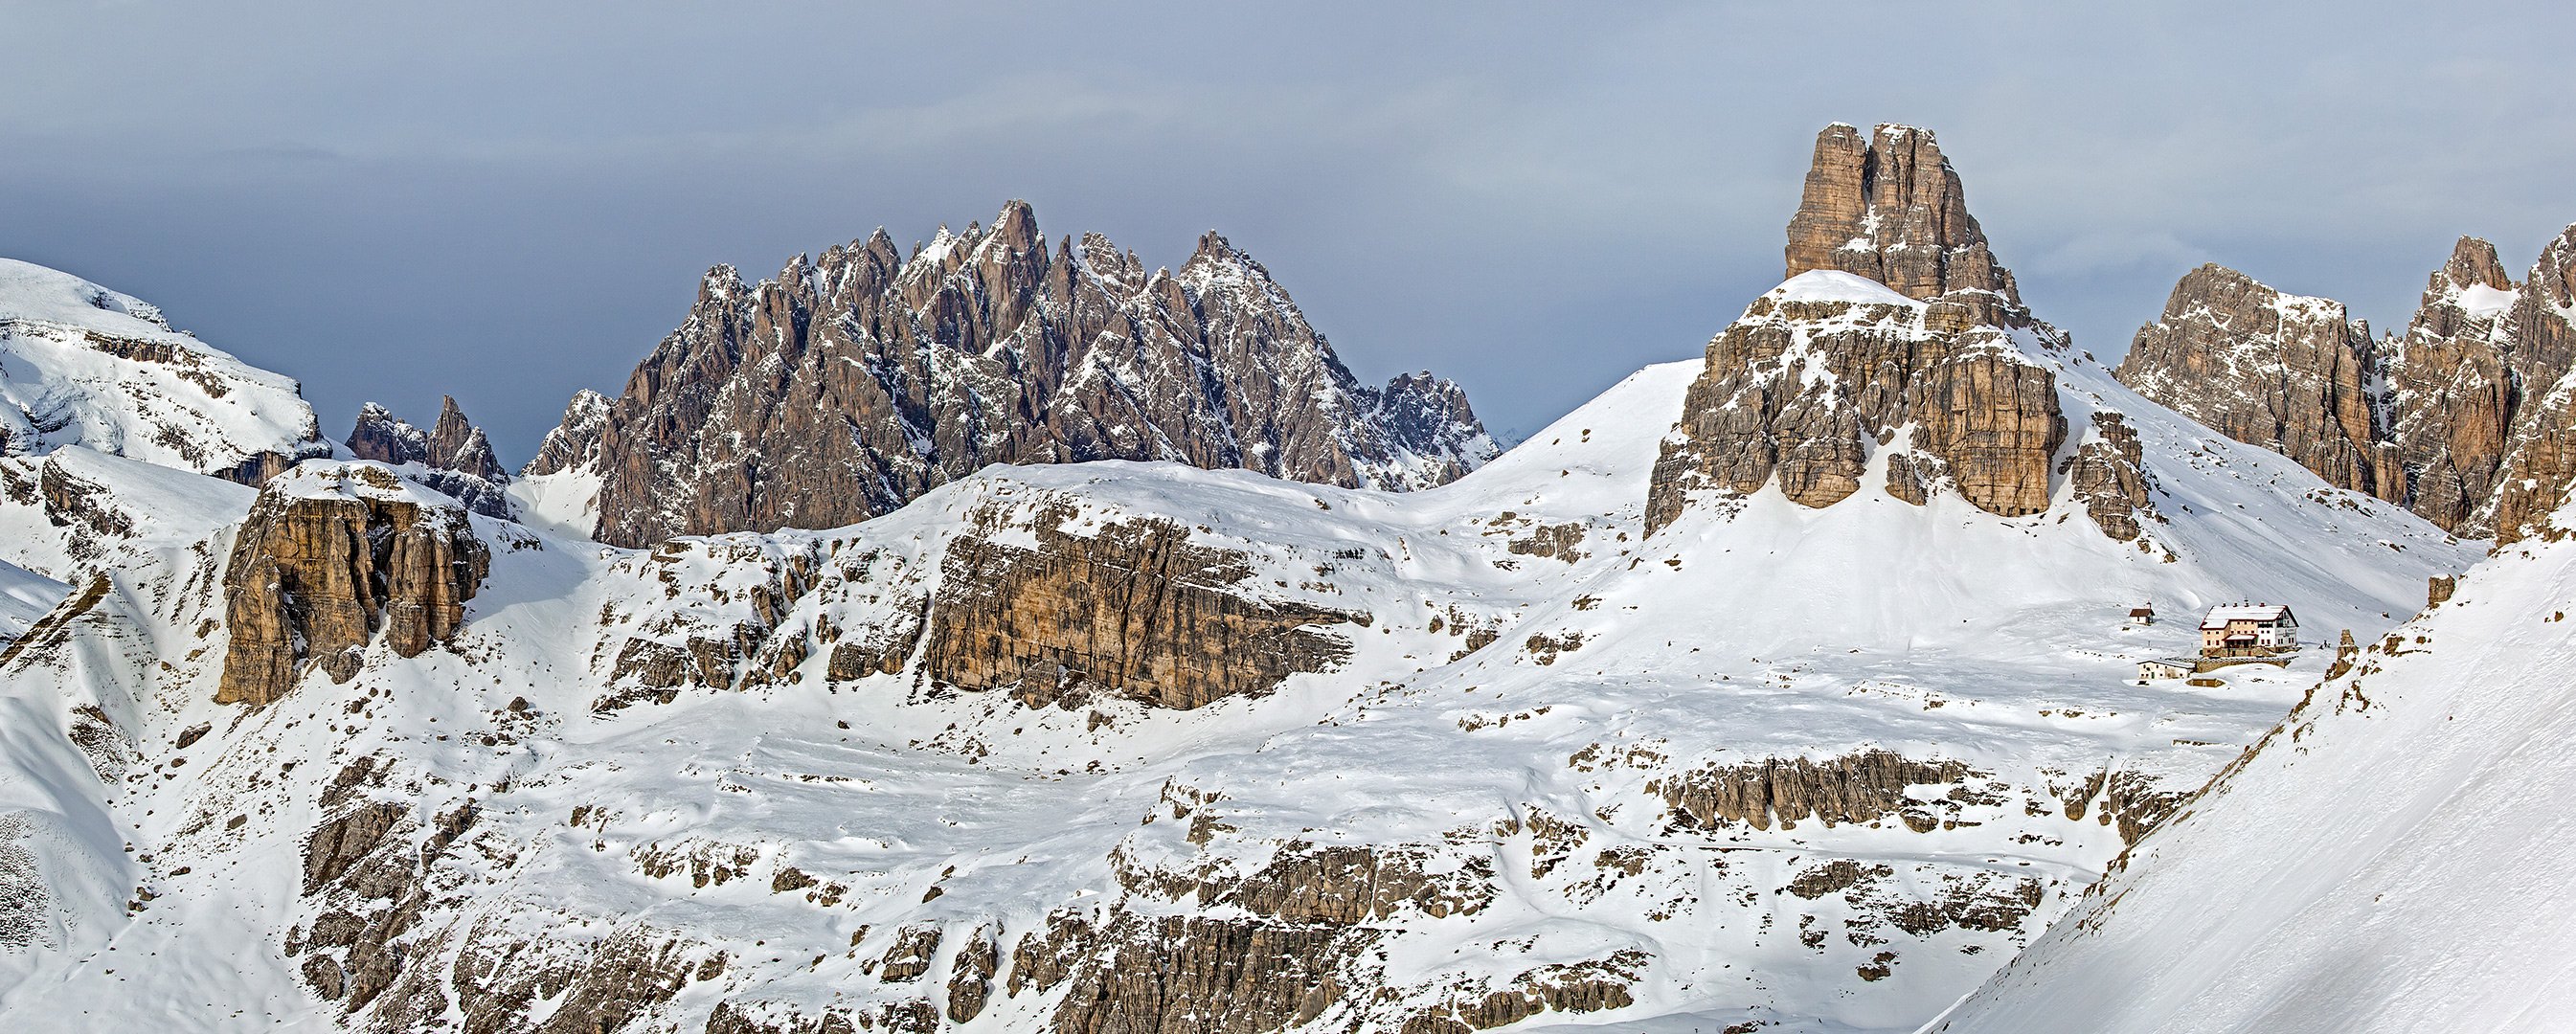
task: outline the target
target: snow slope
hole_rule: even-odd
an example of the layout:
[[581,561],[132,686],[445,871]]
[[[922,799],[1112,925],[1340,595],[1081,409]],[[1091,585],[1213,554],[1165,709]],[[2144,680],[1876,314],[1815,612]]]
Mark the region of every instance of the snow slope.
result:
[[62,584],[12,564],[0,561],[0,644],[19,638],[47,610],[59,601],[67,591]]
[[[642,953],[701,974],[631,1018],[696,1031],[718,1007],[887,1017],[945,991],[976,931],[993,931],[1010,977],[1063,921],[1148,937],[1163,916],[1277,925],[1280,916],[1230,902],[1329,850],[1352,850],[1436,886],[1333,933],[1339,982],[1385,991],[1331,1001],[1318,1024],[1389,1028],[1577,973],[1612,974],[1625,1003],[1524,1021],[1812,1031],[1911,1030],[1968,990],[2062,910],[2146,822],[2272,725],[2328,660],[2314,649],[2287,670],[2232,668],[2218,687],[2135,683],[2133,662],[2189,648],[2190,621],[2133,629],[2122,620],[2141,601],[2170,616],[2245,597],[2290,602],[2314,631],[2376,636],[2471,553],[2407,514],[2326,486],[2285,458],[2230,442],[2135,397],[2081,358],[2034,353],[2057,368],[2071,424],[2096,405],[2125,411],[2143,438],[2163,514],[2146,549],[2105,539],[2062,485],[2047,513],[1999,519],[1950,496],[1910,507],[1875,488],[1821,511],[1764,491],[1642,536],[1647,477],[1698,363],[1651,366],[1457,483],[1389,495],[1152,463],[990,468],[875,521],[832,531],[685,539],[634,552],[473,517],[496,557],[459,643],[404,660],[378,647],[350,684],[311,675],[284,701],[253,711],[210,703],[221,660],[219,568],[248,491],[207,494],[82,449],[45,458],[153,519],[55,521],[36,504],[0,506],[20,564],[73,584],[102,564],[120,570],[102,618],[45,661],[0,668],[0,690],[57,723],[94,699],[139,760],[101,787],[30,777],[24,812],[126,832],[34,860],[54,894],[52,949],[9,955],[0,1012],[16,1029],[329,1029],[342,1006],[307,989],[345,954],[301,939],[383,906],[298,880],[310,833],[356,798],[391,810],[433,897],[403,939],[414,977],[370,1005],[376,1023],[459,1022],[521,979],[537,980],[521,1020],[586,1009],[603,961]],[[895,673],[826,679],[832,640],[885,639],[955,582],[950,547],[972,534],[1020,544],[1162,520],[1247,565],[1239,590],[1273,603],[1366,613],[1340,666],[1185,712],[1105,699],[1065,709],[925,684],[910,653]],[[1841,763],[1876,751],[1934,771],[1893,804],[1849,821],[1701,821],[1679,801],[1741,766]],[[638,641],[685,654],[706,642],[725,670],[657,697],[618,672]],[[1032,1030],[1089,983],[1004,990],[961,1031]],[[891,979],[882,963],[920,927],[947,933],[919,979]],[[469,832],[434,851],[425,838],[461,814]],[[26,746],[7,756],[24,773],[60,748]]]
[[265,452],[290,459],[330,453],[295,380],[255,368],[172,327],[156,307],[59,271],[0,258],[0,455],[39,454],[71,444],[200,473],[234,472]]
[[1934,1029],[1939,1031],[2562,1031],[2576,1013],[2576,987],[2567,980],[2576,950],[2576,889],[2564,878],[2566,859],[2576,854],[2576,822],[2563,805],[2576,790],[2566,745],[2576,738],[2576,640],[2565,620],[2576,603],[2576,541],[2516,546],[2462,578],[2456,596],[2368,645],[2349,672],[2318,685],[2287,719],[2189,806],[2186,815],[2147,838],[2072,912]]

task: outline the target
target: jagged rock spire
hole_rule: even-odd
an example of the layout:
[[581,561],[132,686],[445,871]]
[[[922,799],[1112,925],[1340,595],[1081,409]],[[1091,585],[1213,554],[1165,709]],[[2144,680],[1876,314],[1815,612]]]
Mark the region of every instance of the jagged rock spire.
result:
[[1959,175],[1942,154],[1931,130],[1882,123],[1866,141],[1855,126],[1836,123],[1819,132],[1799,209],[1789,224],[1784,278],[1817,269],[1839,270],[1869,277],[1919,301],[1959,292],[1984,292],[2001,301],[1994,309],[2018,309],[2021,303],[2011,274],[1995,261],[1979,224],[1967,211]]
[[[1679,517],[1695,494],[1749,495],[1772,483],[1797,505],[1827,508],[1861,491],[1872,453],[1891,447],[1884,491],[1917,506],[1938,492],[1955,492],[1975,506],[2006,517],[2039,513],[2050,506],[2053,459],[2069,432],[2051,371],[2020,352],[2015,328],[2061,344],[2063,337],[2031,319],[1965,206],[1961,184],[1928,130],[1883,124],[1867,142],[1852,125],[1834,124],[1819,135],[1801,206],[1788,225],[1786,283],[1756,301],[1710,343],[1673,435],[1665,439],[1649,488],[1645,523],[1650,534]],[[2121,471],[2136,482],[2135,459],[2108,453],[2086,468],[2105,531],[2125,539],[2138,535]]]
[[358,458],[404,468],[415,482],[457,498],[479,513],[507,519],[513,512],[501,488],[510,479],[482,430],[471,423],[452,396],[443,396],[441,411],[431,430],[425,431],[397,417],[384,406],[371,402],[363,405],[345,445]]
[[2124,384],[2237,440],[2283,452],[2334,485],[2400,503],[2447,532],[2508,542],[2539,532],[2576,479],[2576,272],[2576,225],[2548,244],[2521,284],[2509,279],[2490,242],[2462,236],[2429,282],[2406,334],[2383,347],[2335,301],[2281,294],[2238,272],[2213,265],[2194,270],[2178,284],[2161,319],[2144,327],[2116,373]]

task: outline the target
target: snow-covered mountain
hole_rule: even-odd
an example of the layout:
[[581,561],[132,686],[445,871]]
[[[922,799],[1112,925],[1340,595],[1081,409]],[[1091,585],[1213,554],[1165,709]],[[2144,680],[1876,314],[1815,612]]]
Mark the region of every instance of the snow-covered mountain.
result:
[[[2460,579],[2453,596],[2351,654],[2248,754],[2186,805],[2182,815],[2138,844],[2022,957],[1953,1011],[1936,1030],[1963,1032],[2196,1032],[2556,1031],[2576,1012],[2576,989],[2562,978],[2576,940],[2576,891],[2563,876],[2576,834],[2563,803],[2576,788],[2565,747],[2576,735],[2576,642],[2564,625],[2576,596],[2576,542],[2561,534],[2507,548]],[[2576,511],[2560,510],[2557,526],[2576,524]]]
[[[2193,648],[2189,615],[2224,600],[2289,602],[2311,633],[2378,639],[2475,552],[2421,520],[2143,400],[2025,311],[1980,238],[1908,295],[1838,267],[1804,270],[1751,304],[1699,361],[1652,366],[1460,480],[1393,494],[1158,462],[999,466],[953,480],[887,515],[843,528],[674,539],[637,551],[472,513],[371,463],[314,463],[253,490],[79,448],[0,461],[0,476],[59,490],[0,494],[0,555],[68,593],[0,667],[0,701],[13,708],[0,884],[18,886],[0,1015],[29,1030],[147,1027],[177,1015],[204,1029],[1412,1031],[1614,1023],[1637,1029],[1911,1030],[1978,985],[2188,794],[2276,723],[2331,661],[2324,649],[2195,684],[2137,681],[2136,662]],[[1960,205],[1929,133],[1887,131],[1949,194],[1890,200],[1872,225],[1912,226],[1911,204]]]
[[0,259],[0,456],[27,456],[77,446],[254,484],[304,458],[331,453],[295,381],[243,363],[172,327],[156,307],[65,273],[19,261]]

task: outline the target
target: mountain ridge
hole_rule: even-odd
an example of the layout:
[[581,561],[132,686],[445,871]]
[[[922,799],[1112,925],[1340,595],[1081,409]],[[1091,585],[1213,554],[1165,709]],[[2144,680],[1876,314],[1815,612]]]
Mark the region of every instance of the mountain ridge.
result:
[[2332,299],[2285,295],[2223,265],[2203,265],[2178,282],[2160,319],[2142,327],[2117,371],[2123,382],[2238,439],[2295,456],[2333,484],[2401,503],[2449,532],[2508,543],[2541,531],[2554,500],[2576,483],[2576,463],[2565,443],[2576,349],[2576,224],[2546,244],[2522,283],[2508,279],[2491,243],[2462,236],[2443,265],[2433,272],[2406,333],[2376,341]]
[[[309,462],[255,490],[75,445],[0,459],[0,557],[63,591],[27,647],[0,658],[0,708],[27,737],[0,757],[0,795],[33,802],[0,831],[0,885],[48,888],[0,917],[1,1015],[37,1030],[132,1026],[182,1014],[234,1029],[757,1032],[1463,1030],[1617,1024],[1644,1030],[1910,1031],[1973,990],[2069,910],[2342,661],[2322,646],[2192,683],[2141,680],[2138,663],[2197,647],[2187,614],[2249,596],[2293,605],[2315,635],[2381,636],[2483,548],[2131,390],[2023,304],[1929,130],[1827,128],[1784,254],[1787,277],[1726,322],[1697,359],[1650,366],[1464,475],[1398,493],[1157,459],[978,465],[849,524],[664,537],[650,483],[757,488],[734,456],[618,445],[653,428],[711,440],[791,400],[1005,370],[1080,327],[1141,324],[1107,301],[1136,300],[1216,358],[1297,358],[1271,388],[1332,387],[1346,416],[1360,396],[1267,273],[1212,234],[1181,273],[1151,271],[1092,237],[1047,249],[1025,209],[898,257],[882,233],[754,285],[721,270],[620,399],[585,393],[506,494],[524,524],[479,513],[377,461]],[[869,328],[959,357],[888,377],[837,350]],[[1070,365],[1062,378],[1131,401],[1146,366]],[[469,423],[451,405],[420,449],[468,453]],[[794,492],[719,515],[812,516]],[[1415,386],[1423,419],[1465,425],[1432,384]],[[402,426],[363,422],[386,453],[409,456]],[[1360,467],[1329,433],[1313,455]],[[591,539],[624,520],[639,548]]]
[[637,546],[674,534],[834,526],[887,512],[925,490],[990,463],[1168,458],[1322,483],[1408,489],[1449,481],[1499,452],[1455,384],[1423,374],[1400,375],[1381,388],[1359,385],[1264,267],[1211,231],[1179,270],[1150,269],[1097,234],[1061,238],[1051,252],[1027,203],[1013,201],[987,226],[942,233],[903,257],[884,233],[789,262],[776,279],[748,285],[729,265],[709,271],[687,320],[646,359],[606,410],[581,395],[522,478],[597,481],[596,533],[603,541]]

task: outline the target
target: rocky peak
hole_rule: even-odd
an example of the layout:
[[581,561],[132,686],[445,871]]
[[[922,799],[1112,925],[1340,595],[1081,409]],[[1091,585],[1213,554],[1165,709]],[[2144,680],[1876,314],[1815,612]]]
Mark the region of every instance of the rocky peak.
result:
[[2435,275],[2434,288],[2428,289],[2427,303],[2431,302],[2431,291],[2442,289],[2441,285],[2448,285],[2448,289],[2454,291],[2474,286],[2484,286],[2497,291],[2513,291],[2516,285],[2508,278],[2492,243],[2473,236],[2463,236],[2456,242],[2452,256]]
[[2417,340],[2447,339],[2471,336],[2500,343],[2510,322],[2497,318],[2512,309],[2519,286],[2506,276],[2492,244],[2479,238],[2464,236],[2456,243],[2449,261],[2431,274],[2416,313],[2409,325],[2407,337]]
[[396,464],[421,461],[426,453],[425,436],[419,429],[395,416],[389,409],[378,403],[368,402],[362,405],[346,444],[360,458]]
[[2372,396],[2380,366],[2367,326],[2331,299],[2284,294],[2233,269],[2207,263],[2183,276],[2170,295],[2162,317],[2140,330],[2114,376],[2140,394],[2235,439],[2283,453],[2336,486],[2396,501],[2406,498],[2405,478],[2395,450],[2386,446],[2385,422]]
[[354,677],[366,649],[379,638],[394,654],[408,658],[454,636],[464,623],[463,603],[474,596],[489,566],[490,550],[474,535],[468,515],[455,501],[421,490],[383,465],[313,461],[284,473],[265,486],[235,537],[224,577],[228,646],[216,702],[264,704],[286,695],[307,665],[319,666],[337,682]]
[[2512,327],[2512,362],[2529,395],[2535,396],[2563,380],[2576,363],[2576,225],[2570,225],[2546,245],[2525,278],[2507,317]]
[[[1999,516],[2021,516],[2048,509],[2053,465],[2069,431],[2051,369],[2021,352],[2023,344],[2063,346],[2063,334],[2031,319],[1965,203],[1959,177],[1927,129],[1881,124],[1867,141],[1854,126],[1836,123],[1819,134],[1800,207],[1787,225],[1787,281],[1752,304],[1710,343],[1673,435],[1666,437],[1650,486],[1645,522],[1650,533],[1677,518],[1694,494],[1750,495],[1774,483],[1791,502],[1826,507],[1861,491],[1872,454],[1887,451],[1885,492],[1918,507],[1947,491]],[[2106,511],[2115,479],[2095,478]]]
[[2464,236],[2432,275],[2406,334],[2381,347],[2333,300],[2284,295],[2232,270],[2207,265],[2182,278],[2159,320],[2144,327],[2115,375],[2140,393],[2240,441],[2283,452],[2335,485],[2400,503],[2448,532],[2510,540],[2533,533],[2576,481],[2576,448],[2564,431],[2576,418],[2576,386],[2567,383],[2576,362],[2576,225],[2548,244],[2522,284],[2507,278],[2491,243]]
[[588,465],[596,455],[612,402],[608,397],[596,391],[582,388],[569,402],[562,422],[545,435],[535,456],[522,471],[523,476],[545,475]]
[[928,489],[993,462],[1034,463],[1114,459],[1175,461],[1350,486],[1414,489],[1450,480],[1498,453],[1454,386],[1403,380],[1382,390],[1361,386],[1265,269],[1218,234],[1207,234],[1179,275],[1155,272],[1096,233],[1048,247],[1030,206],[1013,201],[989,224],[941,232],[900,261],[884,232],[791,264],[778,280],[746,287],[727,266],[709,273],[688,316],[600,411],[576,403],[528,473],[587,468],[599,478],[597,535],[634,546],[678,534],[842,525],[889,511]]
[[2509,315],[2520,287],[2507,278],[2491,244],[2476,237],[2461,237],[2445,265],[2433,272],[2406,334],[2385,357],[2389,434],[2399,453],[2410,508],[2439,527],[2464,534],[2479,534],[2492,501],[2516,403],[2515,380],[2505,354],[2513,336]]
[[507,519],[513,514],[502,488],[510,477],[497,459],[483,430],[471,423],[452,396],[443,396],[441,414],[428,432],[397,417],[382,405],[370,402],[363,406],[345,444],[356,458],[382,463],[400,470],[410,480],[459,499],[476,512]]
[[467,419],[452,396],[442,396],[442,410],[429,435],[430,463],[441,468],[473,473],[489,480],[504,480],[507,475],[493,454],[485,433]]
[[2576,487],[2576,225],[2571,225],[2545,247],[2524,282],[2507,317],[2510,323],[2509,363],[2518,379],[2519,401],[2503,464],[2493,522],[2499,544],[2571,530],[2550,527],[2550,518]]
[[1969,291],[1982,319],[1990,322],[2018,312],[2021,303],[2011,274],[1995,261],[1979,223],[1968,213],[1959,176],[1941,152],[1932,131],[1884,123],[1865,141],[1855,126],[1836,123],[1819,132],[1800,205],[1789,226],[1784,280],[1815,269],[1844,270],[1885,284],[1911,299],[1922,300]]

